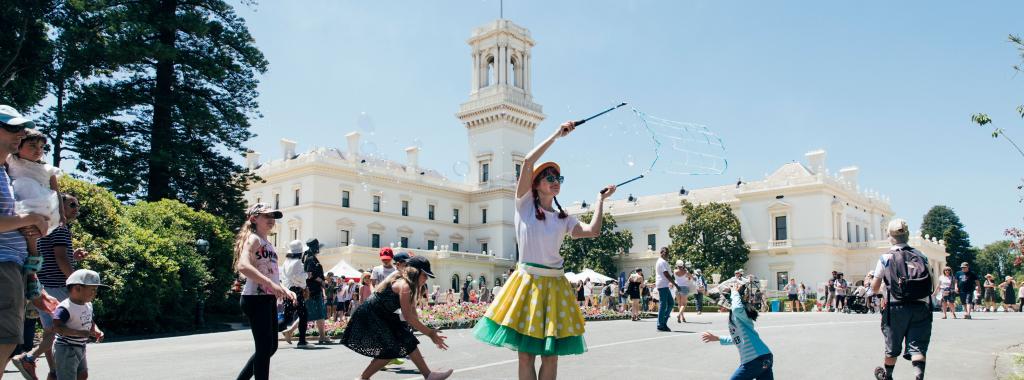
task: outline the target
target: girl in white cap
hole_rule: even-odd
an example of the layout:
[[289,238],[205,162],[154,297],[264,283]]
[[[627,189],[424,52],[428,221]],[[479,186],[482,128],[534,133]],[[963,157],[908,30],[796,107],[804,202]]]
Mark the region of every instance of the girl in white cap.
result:
[[236,378],[264,380],[269,378],[270,359],[277,349],[278,335],[277,307],[278,299],[294,302],[296,297],[293,292],[283,287],[280,283],[278,263],[278,256],[273,246],[267,239],[267,234],[272,230],[282,213],[263,203],[258,203],[248,208],[246,221],[241,227],[234,244],[235,268],[246,280],[241,293],[240,306],[248,318],[254,339],[255,351]]

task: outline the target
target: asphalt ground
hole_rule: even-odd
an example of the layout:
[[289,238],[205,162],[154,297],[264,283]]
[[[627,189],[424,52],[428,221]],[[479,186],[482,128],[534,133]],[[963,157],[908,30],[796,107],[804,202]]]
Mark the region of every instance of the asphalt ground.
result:
[[[591,322],[586,325],[588,350],[584,355],[561,357],[558,364],[560,379],[650,379],[663,378],[704,379],[727,379],[739,363],[736,347],[701,343],[698,335],[705,330],[724,335],[727,328],[725,314],[707,313],[700,316],[688,313],[689,323],[681,324],[671,321],[672,332],[656,332],[654,319]],[[775,356],[774,374],[776,379],[870,379],[873,368],[882,362],[882,340],[879,329],[880,318],[877,314],[787,313],[763,313],[756,324],[761,336]],[[249,330],[89,345],[87,353],[91,379],[233,379],[254,349]],[[992,379],[996,377],[995,358],[1010,347],[1024,343],[1024,313],[976,313],[973,320],[943,320],[936,314],[928,358],[927,379]],[[514,379],[517,373],[517,354],[506,349],[489,346],[474,340],[469,329],[444,331],[451,349],[440,351],[421,336],[421,350],[432,368],[455,368],[454,379]],[[370,360],[336,344],[300,349],[282,342],[271,363],[272,379],[355,379]],[[412,362],[399,366],[390,366],[374,379],[421,379]],[[912,379],[910,362],[901,359],[896,368],[895,379]],[[20,378],[14,366],[8,364],[6,378]],[[39,374],[46,374],[45,360],[40,360]]]

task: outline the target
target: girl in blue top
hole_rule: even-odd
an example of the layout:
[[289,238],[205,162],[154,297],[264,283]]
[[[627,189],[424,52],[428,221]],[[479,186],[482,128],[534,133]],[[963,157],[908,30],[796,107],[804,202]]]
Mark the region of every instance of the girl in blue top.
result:
[[716,341],[723,345],[736,345],[740,354],[741,364],[732,375],[731,380],[773,380],[773,355],[754,329],[753,323],[758,317],[756,306],[749,304],[749,295],[746,289],[746,285],[738,281],[732,285],[731,298],[731,305],[729,309],[729,326],[730,336],[719,337],[709,332],[702,333],[702,341],[707,343]]

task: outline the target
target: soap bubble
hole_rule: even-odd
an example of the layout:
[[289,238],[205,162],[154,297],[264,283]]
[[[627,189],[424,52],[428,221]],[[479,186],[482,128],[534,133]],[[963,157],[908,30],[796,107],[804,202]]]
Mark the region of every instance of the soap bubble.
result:
[[364,156],[372,156],[378,154],[378,148],[377,144],[371,141],[363,141],[360,145],[360,150]]
[[454,163],[452,167],[453,171],[457,176],[464,177],[469,173],[469,165],[467,162],[459,160]]
[[365,112],[361,112],[357,117],[356,122],[357,127],[360,132],[371,135],[375,134],[375,128],[374,123],[371,117]]
[[636,161],[635,157],[631,154],[626,154],[623,158],[622,160],[624,164],[628,167],[632,168],[636,165]]

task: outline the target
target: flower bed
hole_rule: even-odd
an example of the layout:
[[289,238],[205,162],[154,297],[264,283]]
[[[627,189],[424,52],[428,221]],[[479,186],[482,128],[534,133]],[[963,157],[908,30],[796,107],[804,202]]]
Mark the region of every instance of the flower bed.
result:
[[[420,321],[431,328],[442,329],[457,329],[472,328],[479,319],[483,317],[489,304],[483,303],[461,303],[457,304],[443,304],[433,305],[428,308],[418,310]],[[616,320],[629,318],[629,314],[590,306],[581,308],[586,321]],[[325,327],[329,335],[336,338],[341,336],[346,324],[340,322],[332,322],[328,320]],[[307,334],[313,336],[317,336],[315,325],[311,322]]]

